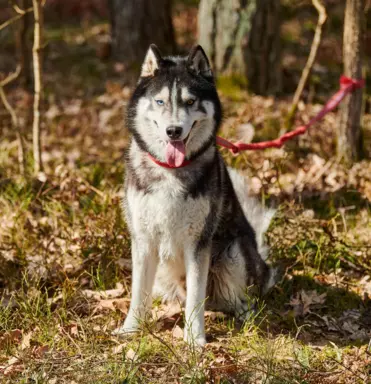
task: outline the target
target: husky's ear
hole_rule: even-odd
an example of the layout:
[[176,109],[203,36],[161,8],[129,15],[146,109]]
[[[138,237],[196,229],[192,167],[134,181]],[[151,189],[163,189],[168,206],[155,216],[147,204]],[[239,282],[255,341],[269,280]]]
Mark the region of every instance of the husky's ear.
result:
[[213,76],[209,62],[209,61],[203,49],[200,45],[196,45],[198,46],[193,47],[189,54],[187,62],[188,67],[192,70],[196,72],[198,74],[210,80],[212,80]]
[[161,54],[159,50],[155,44],[151,44],[147,52],[142,66],[141,73],[140,77],[149,77],[154,75],[156,70],[159,69],[162,59]]

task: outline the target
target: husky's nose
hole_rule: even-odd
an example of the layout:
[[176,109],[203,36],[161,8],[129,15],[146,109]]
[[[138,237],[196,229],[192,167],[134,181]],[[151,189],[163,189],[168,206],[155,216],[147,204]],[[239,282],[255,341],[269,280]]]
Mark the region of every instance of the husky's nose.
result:
[[182,127],[176,126],[170,126],[166,128],[166,132],[169,138],[173,140],[179,139],[182,133]]

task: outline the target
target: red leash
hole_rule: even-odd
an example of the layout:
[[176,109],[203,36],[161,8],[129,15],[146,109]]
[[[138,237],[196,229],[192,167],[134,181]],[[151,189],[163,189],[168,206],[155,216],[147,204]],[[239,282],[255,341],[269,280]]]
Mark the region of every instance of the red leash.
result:
[[292,131],[289,132],[274,140],[255,143],[240,143],[242,142],[233,143],[221,137],[217,136],[216,141],[218,145],[229,149],[232,153],[236,154],[241,151],[246,150],[260,150],[270,148],[281,148],[285,142],[295,137],[303,134],[314,124],[323,118],[328,113],[337,107],[347,94],[354,92],[355,90],[363,87],[365,83],[364,79],[359,80],[355,80],[341,75],[340,82],[340,87],[339,91],[335,93],[317,115],[310,120],[307,124],[298,127]]

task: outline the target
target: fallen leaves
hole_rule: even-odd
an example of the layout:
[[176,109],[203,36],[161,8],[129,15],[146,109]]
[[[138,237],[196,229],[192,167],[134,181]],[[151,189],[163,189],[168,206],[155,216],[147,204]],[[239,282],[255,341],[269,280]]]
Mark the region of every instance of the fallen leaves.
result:
[[19,343],[22,339],[22,330],[16,329],[8,332],[6,332],[0,336],[0,349],[4,349],[9,345],[13,344],[14,343]]
[[21,361],[18,357],[14,356],[15,357],[12,357],[8,360],[6,365],[2,366],[0,366],[0,373],[3,373],[4,376],[10,376],[19,372],[23,371],[25,367]]
[[35,329],[26,333],[18,329],[7,332],[0,336],[0,349],[13,348],[14,351],[12,356],[7,360],[5,364],[0,365],[0,372],[5,376],[11,376],[17,373],[24,371],[25,367],[23,360],[25,356],[31,357],[35,359],[42,359],[49,350],[49,346],[36,343],[31,344],[32,339],[38,330],[37,326]]
[[113,311],[118,311],[124,314],[127,314],[129,307],[130,299],[126,298],[119,298],[124,294],[125,290],[121,283],[117,283],[115,289],[111,289],[102,291],[84,290],[80,293],[87,298],[95,301],[93,312],[93,315],[101,312],[106,310]]
[[105,310],[118,311],[124,314],[127,314],[129,307],[130,301],[131,300],[126,298],[123,298],[119,299],[103,299],[98,301],[93,311],[93,314],[98,313]]
[[361,321],[361,311],[354,309],[344,311],[338,321],[340,325],[342,330],[346,333],[351,340],[356,340],[365,341],[371,339],[371,330],[367,327],[363,327]]
[[168,319],[180,313],[181,313],[182,309],[181,305],[179,303],[173,302],[175,303],[166,304],[162,304],[152,309],[152,315],[154,319],[158,320],[162,320],[168,318]]
[[311,307],[325,303],[327,294],[326,293],[318,294],[318,292],[314,290],[312,291],[306,291],[302,290],[297,294],[291,298],[290,303],[294,310],[294,317],[303,316],[311,312]]

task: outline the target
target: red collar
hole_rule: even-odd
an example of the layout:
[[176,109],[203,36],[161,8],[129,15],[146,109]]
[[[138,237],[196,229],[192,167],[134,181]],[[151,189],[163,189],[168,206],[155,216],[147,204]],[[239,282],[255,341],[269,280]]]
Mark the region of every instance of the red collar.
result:
[[190,164],[191,162],[188,160],[186,160],[179,166],[178,167],[169,165],[168,163],[162,162],[155,158],[150,154],[148,153],[149,158],[155,163],[160,166],[166,168],[173,169],[182,168]]

